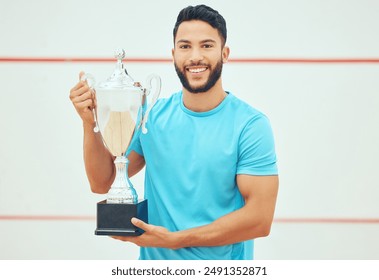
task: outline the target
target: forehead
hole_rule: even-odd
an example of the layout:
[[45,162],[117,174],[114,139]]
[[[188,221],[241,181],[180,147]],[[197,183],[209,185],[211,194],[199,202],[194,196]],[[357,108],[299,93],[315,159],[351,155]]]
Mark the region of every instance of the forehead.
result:
[[175,42],[176,43],[181,40],[189,41],[194,42],[198,41],[211,40],[221,43],[221,38],[217,29],[212,27],[211,25],[206,22],[199,20],[193,20],[189,21],[185,21],[180,24],[176,35]]

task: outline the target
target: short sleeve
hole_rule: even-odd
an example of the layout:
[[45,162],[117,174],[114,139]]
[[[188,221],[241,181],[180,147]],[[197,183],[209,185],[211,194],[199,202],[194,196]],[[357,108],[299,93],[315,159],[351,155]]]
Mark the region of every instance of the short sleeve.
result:
[[125,154],[126,154],[127,157],[129,155],[131,151],[134,151],[143,156],[143,151],[140,140],[141,129],[137,129],[134,134],[132,138],[131,142]]
[[251,119],[245,126],[242,131],[239,140],[239,149],[237,169],[237,174],[258,175],[277,175],[278,171],[276,161],[276,156],[273,133],[270,123],[267,117],[262,114],[258,114]]

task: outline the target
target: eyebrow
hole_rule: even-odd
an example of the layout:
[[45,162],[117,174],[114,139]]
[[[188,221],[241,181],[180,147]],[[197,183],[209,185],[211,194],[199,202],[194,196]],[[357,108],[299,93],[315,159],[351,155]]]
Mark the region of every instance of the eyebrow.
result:
[[[206,39],[201,41],[200,40],[200,44],[209,43],[216,43],[216,41],[212,39]],[[181,43],[191,43],[191,41],[186,39],[181,39],[177,41],[176,44]]]

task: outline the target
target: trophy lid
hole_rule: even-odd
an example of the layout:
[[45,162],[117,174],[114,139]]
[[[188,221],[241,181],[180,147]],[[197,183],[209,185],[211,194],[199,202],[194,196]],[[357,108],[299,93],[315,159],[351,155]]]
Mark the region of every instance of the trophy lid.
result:
[[117,89],[135,89],[139,87],[139,83],[135,83],[133,79],[129,76],[126,70],[122,61],[125,57],[125,53],[126,54],[124,49],[117,49],[114,56],[117,60],[117,63],[115,69],[113,73],[106,81],[102,82],[98,85],[98,88],[105,90],[110,89],[108,90]]

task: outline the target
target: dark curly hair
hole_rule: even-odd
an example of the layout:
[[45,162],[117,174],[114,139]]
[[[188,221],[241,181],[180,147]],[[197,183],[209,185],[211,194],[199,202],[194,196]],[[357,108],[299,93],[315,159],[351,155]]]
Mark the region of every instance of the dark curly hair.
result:
[[223,46],[225,45],[227,37],[227,33],[226,22],[222,15],[215,10],[205,5],[199,5],[195,6],[189,6],[181,10],[177,18],[173,31],[173,37],[175,42],[176,35],[180,24],[185,21],[196,20],[200,20],[206,22],[212,26],[213,28],[217,29],[219,34],[222,39]]

